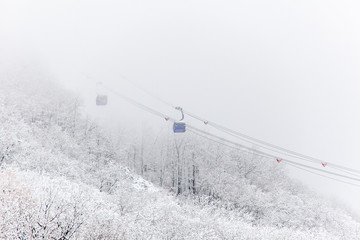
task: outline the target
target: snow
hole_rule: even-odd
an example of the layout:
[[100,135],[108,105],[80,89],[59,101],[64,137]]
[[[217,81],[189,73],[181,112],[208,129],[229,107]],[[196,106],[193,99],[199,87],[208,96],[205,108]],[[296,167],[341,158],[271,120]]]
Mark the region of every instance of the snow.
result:
[[[165,144],[166,135],[159,137],[155,144],[146,135],[144,143],[135,143],[135,149],[122,139],[117,141],[92,120],[84,119],[80,109],[74,109],[78,102],[78,98],[55,85],[44,81],[37,82],[35,78],[29,82],[25,80],[17,85],[3,81],[0,91],[0,151],[2,160],[0,166],[0,238],[13,239],[21,237],[25,238],[110,239],[317,239],[359,239],[360,228],[358,223],[351,218],[348,213],[313,194],[287,176],[284,168],[251,156],[222,148],[209,142],[200,142],[193,136],[181,138],[187,143],[179,141],[173,145]],[[148,170],[141,177],[138,173],[140,164],[139,149],[143,149],[143,156],[146,160]],[[135,167],[125,167],[135,150]],[[179,185],[172,186],[174,179]],[[132,141],[130,136],[126,141]]]

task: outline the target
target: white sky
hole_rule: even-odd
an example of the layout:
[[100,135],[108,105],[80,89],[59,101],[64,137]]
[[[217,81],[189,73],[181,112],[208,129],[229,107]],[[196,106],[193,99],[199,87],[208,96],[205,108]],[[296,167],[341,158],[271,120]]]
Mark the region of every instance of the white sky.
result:
[[[174,112],[132,87],[122,76],[167,100],[211,120],[265,141],[331,162],[360,169],[359,147],[360,143],[360,93],[360,1],[265,1],[204,1],[149,1],[41,0],[0,0],[0,65],[12,67],[35,62],[46,69],[69,88],[77,91],[84,96],[88,111],[99,116],[104,115],[120,123],[132,121],[133,116],[150,118],[147,114],[139,115],[120,100],[109,99],[109,108],[94,109],[95,81],[102,81],[117,90],[164,111]],[[360,213],[360,208],[356,206],[360,199],[360,189],[333,182],[302,173],[293,173],[317,190],[337,198]]]

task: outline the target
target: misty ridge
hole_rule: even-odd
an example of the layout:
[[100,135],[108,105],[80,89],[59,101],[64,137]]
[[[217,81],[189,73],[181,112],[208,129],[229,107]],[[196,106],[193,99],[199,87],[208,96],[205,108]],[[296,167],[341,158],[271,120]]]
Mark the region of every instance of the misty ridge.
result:
[[191,133],[175,135],[167,126],[157,133],[148,128],[139,134],[125,133],[120,129],[105,129],[84,112],[82,100],[79,96],[64,89],[40,71],[25,68],[2,75],[0,93],[1,118],[0,139],[1,158],[0,185],[0,239],[7,239],[360,239],[360,225],[348,212],[318,196],[290,177],[285,166],[257,155],[256,152],[233,149]]

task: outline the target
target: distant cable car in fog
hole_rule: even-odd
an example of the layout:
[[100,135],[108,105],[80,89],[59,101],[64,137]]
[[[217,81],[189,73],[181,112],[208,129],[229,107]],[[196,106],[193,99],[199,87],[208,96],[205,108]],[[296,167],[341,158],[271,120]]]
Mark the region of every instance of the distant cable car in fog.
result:
[[107,105],[107,99],[108,101],[107,95],[97,95],[96,100],[96,105],[101,106]]
[[184,119],[184,115],[183,111],[181,107],[177,107],[174,109],[180,110],[182,114],[182,118],[178,121],[174,122],[173,127],[173,132],[176,133],[184,133],[186,130],[186,123],[181,121]]
[[99,106],[103,106],[107,105],[108,99],[107,95],[102,92],[104,92],[102,88],[100,87],[102,87],[102,83],[101,82],[97,82],[96,84],[97,92],[98,93],[96,99],[96,105]]

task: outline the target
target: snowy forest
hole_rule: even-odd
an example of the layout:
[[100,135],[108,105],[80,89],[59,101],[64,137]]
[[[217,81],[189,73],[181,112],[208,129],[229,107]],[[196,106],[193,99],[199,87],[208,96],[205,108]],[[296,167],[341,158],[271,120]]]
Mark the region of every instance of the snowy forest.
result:
[[149,132],[139,137],[134,134],[120,135],[101,127],[83,111],[82,98],[64,89],[44,75],[23,71],[1,77],[0,84],[0,239],[360,239],[360,225],[348,212],[309,191],[302,185],[289,177],[287,169],[283,165],[268,161],[253,153],[236,150],[210,141],[206,141],[191,133],[176,136],[166,131],[156,134]]

